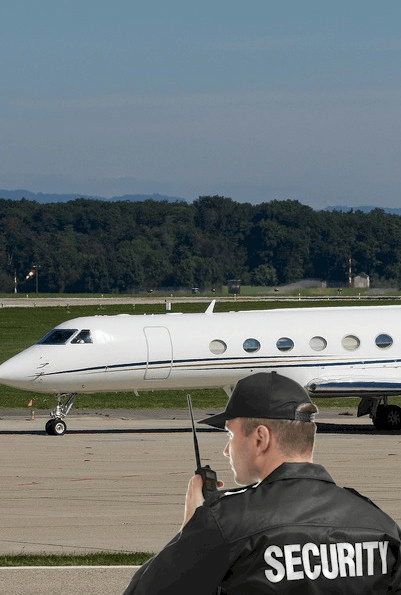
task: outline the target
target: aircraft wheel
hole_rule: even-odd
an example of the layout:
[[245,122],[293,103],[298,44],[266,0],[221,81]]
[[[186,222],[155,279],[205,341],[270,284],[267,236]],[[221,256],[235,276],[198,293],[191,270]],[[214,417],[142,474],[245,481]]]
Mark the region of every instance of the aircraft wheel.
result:
[[376,429],[381,430],[393,431],[401,429],[401,408],[396,405],[389,405],[385,406],[380,406],[378,409],[378,413],[377,417],[373,421]]
[[59,436],[63,435],[66,431],[66,425],[64,421],[60,419],[50,419],[46,424],[45,428],[46,432],[50,435],[54,435]]
[[60,419],[56,419],[58,420],[53,420],[53,434],[59,436],[63,435],[66,431],[66,425],[64,421]]
[[48,420],[45,426],[45,430],[48,435],[51,435],[53,433],[51,428],[53,420],[54,419],[49,419],[51,420]]
[[396,405],[389,405],[384,409],[385,428],[388,430],[401,430],[401,408]]

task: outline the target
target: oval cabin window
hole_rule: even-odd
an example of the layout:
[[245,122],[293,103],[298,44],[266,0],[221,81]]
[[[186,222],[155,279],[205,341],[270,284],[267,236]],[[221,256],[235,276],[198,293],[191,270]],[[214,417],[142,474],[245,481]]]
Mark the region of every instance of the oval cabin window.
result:
[[390,347],[393,343],[393,341],[392,337],[386,334],[381,334],[376,337],[376,338],[375,342],[377,346],[378,347],[382,349]]
[[292,350],[294,346],[294,342],[289,338],[287,337],[283,337],[278,340],[276,344],[277,348],[281,351],[288,351]]
[[245,340],[243,344],[243,348],[246,352],[251,353],[257,352],[260,348],[261,346],[259,341],[255,339],[251,338],[249,338]]
[[347,350],[356,350],[360,345],[360,341],[358,337],[351,335],[347,335],[349,336],[344,337],[342,341],[342,343],[343,347]]
[[316,351],[320,351],[324,350],[327,346],[327,342],[324,338],[319,336],[314,336],[316,337],[311,338],[309,344],[312,349]]
[[226,351],[227,347],[226,343],[224,341],[220,340],[214,340],[210,342],[209,347],[210,351],[215,355],[219,355],[224,353]]

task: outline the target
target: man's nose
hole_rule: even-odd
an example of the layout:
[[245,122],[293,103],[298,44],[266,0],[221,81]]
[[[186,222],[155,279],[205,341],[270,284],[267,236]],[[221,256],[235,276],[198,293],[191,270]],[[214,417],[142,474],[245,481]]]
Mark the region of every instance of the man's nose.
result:
[[229,443],[228,441],[223,452],[224,456],[228,457],[230,456],[229,451]]

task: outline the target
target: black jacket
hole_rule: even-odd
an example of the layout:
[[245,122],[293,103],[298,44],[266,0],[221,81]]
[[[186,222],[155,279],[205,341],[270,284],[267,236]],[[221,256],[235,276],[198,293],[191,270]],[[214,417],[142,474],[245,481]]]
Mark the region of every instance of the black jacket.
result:
[[212,595],[219,593],[230,595],[258,595],[274,593],[297,595],[334,594],[362,595],[388,593],[401,593],[401,530],[393,520],[370,501],[353,490],[339,487],[322,466],[310,463],[284,463],[259,484],[213,495],[199,508],[181,532],[157,555],[142,566],[134,576],[123,595],[175,595],[180,592],[195,595]]

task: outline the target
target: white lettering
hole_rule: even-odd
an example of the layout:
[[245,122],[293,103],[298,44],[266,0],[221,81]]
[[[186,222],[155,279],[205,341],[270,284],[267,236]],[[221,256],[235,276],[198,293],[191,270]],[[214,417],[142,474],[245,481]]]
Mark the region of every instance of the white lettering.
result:
[[285,562],[287,574],[287,580],[299,580],[304,578],[304,572],[301,570],[295,570],[294,567],[296,565],[301,565],[302,561],[300,556],[292,556],[296,552],[300,552],[301,547],[298,543],[293,545],[284,545],[284,552]]
[[381,558],[382,566],[382,574],[387,574],[387,554],[389,541],[384,541],[386,542],[379,542],[379,550]]
[[278,583],[284,580],[291,581],[314,581],[323,575],[326,579],[333,580],[339,577],[360,577],[365,575],[374,576],[376,564],[376,572],[380,572],[380,564],[382,574],[387,574],[388,570],[388,560],[387,560],[389,541],[366,541],[353,544],[345,542],[325,544],[316,544],[309,542],[304,545],[298,544],[286,544],[282,548],[276,545],[271,545],[264,551],[264,559],[268,568],[264,571],[267,580],[272,583]]
[[283,554],[281,548],[277,546],[273,545],[267,548],[264,555],[264,558],[267,564],[273,568],[276,572],[275,573],[271,570],[265,570],[266,577],[270,582],[275,583],[280,582],[285,576],[285,568],[283,564],[277,560],[274,556],[282,558]]
[[374,574],[374,551],[379,548],[378,547],[378,542],[372,542],[363,542],[363,547],[367,552],[367,564],[368,562],[367,570],[367,574],[371,576],[372,575]]
[[311,580],[316,580],[319,576],[321,572],[321,566],[317,564],[314,566],[314,570],[312,570],[311,565],[310,554],[317,558],[321,557],[320,556],[320,551],[317,545],[312,543],[306,543],[302,549],[302,559],[304,567],[305,575]]
[[356,576],[363,576],[363,566],[362,547],[362,543],[356,543],[355,546],[356,567]]
[[340,573],[341,578],[347,576],[354,577],[356,573],[355,568],[355,564],[354,560],[355,554],[355,549],[351,544],[347,543],[337,543],[338,561]]
[[329,564],[328,555],[327,544],[321,544],[320,548],[321,552],[322,570],[324,576],[329,579],[333,579],[337,578],[338,574],[338,564],[336,544],[330,544],[330,554],[331,570],[329,570]]

